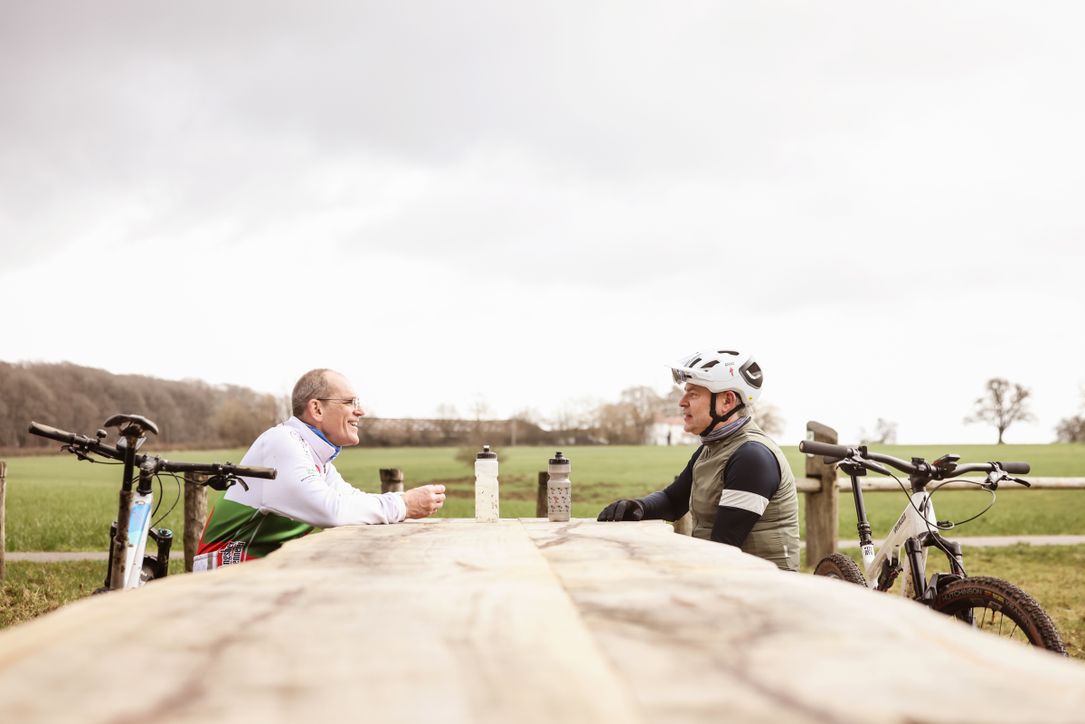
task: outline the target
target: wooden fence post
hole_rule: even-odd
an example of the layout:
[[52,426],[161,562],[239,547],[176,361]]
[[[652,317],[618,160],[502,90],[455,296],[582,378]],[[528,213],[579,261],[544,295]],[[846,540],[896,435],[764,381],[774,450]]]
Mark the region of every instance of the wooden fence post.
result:
[[[806,455],[806,477],[817,479],[820,488],[815,492],[805,492],[806,565],[813,567],[823,558],[837,551],[838,509],[838,489],[836,484],[837,476],[835,466],[825,464],[822,456]],[[808,421],[807,426],[807,439],[833,444],[838,443],[838,434],[834,429],[814,421]]]
[[6,462],[0,460],[0,582],[4,579],[6,571],[5,566],[6,535],[5,526],[5,522],[6,508],[5,504],[6,492]]
[[381,487],[381,493],[396,492],[404,492],[404,475],[402,469],[392,468],[389,469],[380,469],[379,472]]
[[548,471],[538,471],[538,482],[536,508],[536,518],[548,518],[547,486],[549,477]]
[[193,560],[198,548],[204,525],[208,515],[207,488],[203,483],[208,476],[195,473],[186,473],[184,487],[184,525],[183,540],[185,567],[185,572],[193,572]]

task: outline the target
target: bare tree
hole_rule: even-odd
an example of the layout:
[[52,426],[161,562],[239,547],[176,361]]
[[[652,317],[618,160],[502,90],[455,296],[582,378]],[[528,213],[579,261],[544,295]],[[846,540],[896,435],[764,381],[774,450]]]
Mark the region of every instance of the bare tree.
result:
[[750,414],[755,424],[768,435],[774,437],[781,435],[783,433],[785,421],[777,407],[769,403],[761,402],[750,406]]
[[1062,419],[1056,427],[1057,442],[1064,443],[1085,443],[1085,416],[1081,415],[1074,415],[1074,416]]
[[457,409],[453,404],[447,403],[441,403],[436,408],[436,414],[437,418],[435,422],[436,427],[440,435],[442,444],[449,444],[457,440],[457,436],[463,426],[463,422],[459,418],[459,413]]
[[895,444],[897,437],[897,423],[882,418],[878,418],[875,424],[873,432],[869,434],[864,430],[860,431],[861,444]]
[[582,397],[564,402],[553,418],[548,421],[551,428],[558,430],[582,430],[594,428],[598,423],[598,411],[603,403],[593,398]]
[[1057,442],[1074,443],[1080,443],[1085,442],[1085,388],[1082,391],[1082,401],[1079,414],[1061,419],[1056,428]]
[[610,444],[644,444],[648,430],[657,417],[661,404],[661,398],[652,388],[645,386],[638,386],[622,390],[618,403],[604,404],[598,409],[599,430]]
[[965,423],[984,422],[994,425],[998,432],[997,444],[1003,444],[1004,432],[1015,422],[1035,419],[1027,407],[1027,400],[1031,394],[1030,390],[1017,383],[1011,383],[1003,378],[992,378],[987,381],[985,394],[975,400],[973,414],[963,419]]

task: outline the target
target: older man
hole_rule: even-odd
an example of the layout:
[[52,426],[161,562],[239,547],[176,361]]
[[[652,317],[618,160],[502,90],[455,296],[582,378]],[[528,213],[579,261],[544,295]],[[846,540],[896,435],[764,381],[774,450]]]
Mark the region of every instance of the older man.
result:
[[343,375],[328,369],[314,369],[302,376],[292,390],[292,417],[259,436],[241,461],[241,465],[273,467],[279,471],[276,480],[244,479],[248,489],[235,483],[211,512],[203,532],[194,568],[202,570],[265,556],[288,541],[303,536],[314,529],[354,524],[384,524],[429,516],[444,504],[445,486],[428,484],[402,493],[368,494],[348,485],[332,463],[343,447],[359,443],[358,423],[364,413],[352,385]]
[[746,406],[759,398],[763,380],[761,368],[751,355],[727,349],[695,353],[671,368],[675,384],[684,384],[684,393],[680,401],[686,431],[700,435],[701,443],[680,475],[665,489],[639,499],[614,501],[599,514],[598,521],[657,519],[675,520],[690,511],[694,537],[740,546],[743,551],[770,560],[783,570],[797,571],[799,566],[799,538],[797,494],[793,472],[778,445],[755,425]]

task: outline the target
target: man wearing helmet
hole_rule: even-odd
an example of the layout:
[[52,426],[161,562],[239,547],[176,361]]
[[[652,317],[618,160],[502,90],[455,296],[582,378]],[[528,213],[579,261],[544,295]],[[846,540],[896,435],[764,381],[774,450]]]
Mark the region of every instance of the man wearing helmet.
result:
[[770,560],[783,570],[799,570],[798,503],[794,476],[781,450],[751,419],[747,405],[759,398],[763,380],[761,369],[751,355],[731,350],[713,350],[688,356],[671,368],[674,382],[685,387],[680,403],[686,432],[699,434],[702,442],[681,474],[666,488],[639,499],[621,499],[610,504],[597,516],[600,521],[638,520],[660,518],[673,521],[691,512],[694,537],[738,546],[745,552]]

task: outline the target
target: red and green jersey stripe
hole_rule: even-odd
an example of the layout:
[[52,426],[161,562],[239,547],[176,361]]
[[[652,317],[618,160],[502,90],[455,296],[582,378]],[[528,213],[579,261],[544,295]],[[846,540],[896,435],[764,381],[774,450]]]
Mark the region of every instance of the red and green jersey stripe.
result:
[[241,560],[260,558],[277,549],[285,542],[305,535],[314,530],[314,526],[272,513],[263,513],[251,507],[224,498],[213,508],[205,526],[197,554],[207,553],[227,548],[235,549],[240,545],[242,551]]

